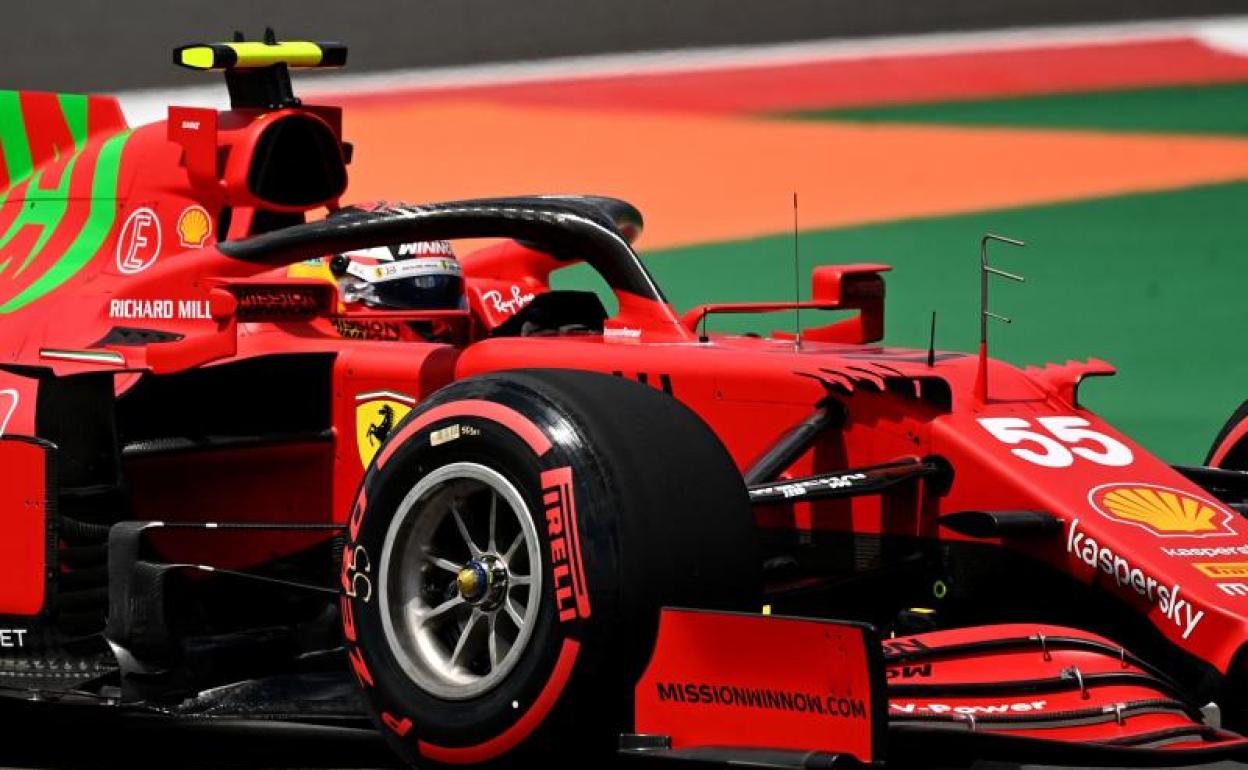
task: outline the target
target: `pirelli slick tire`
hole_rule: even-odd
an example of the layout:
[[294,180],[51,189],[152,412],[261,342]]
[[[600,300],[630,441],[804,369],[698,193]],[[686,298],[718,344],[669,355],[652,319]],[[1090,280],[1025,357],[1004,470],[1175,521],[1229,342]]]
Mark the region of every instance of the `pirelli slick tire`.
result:
[[1244,401],[1235,411],[1223,426],[1214,440],[1205,460],[1206,465],[1231,470],[1248,470],[1248,401]]
[[420,766],[492,763],[541,751],[545,763],[613,750],[619,730],[629,727],[632,689],[651,651],[660,606],[675,605],[737,610],[756,610],[760,580],[752,516],[742,478],[721,442],[697,416],[668,394],[622,378],[567,370],[523,370],[474,377],[446,387],[410,413],[394,430],[367,474],[350,521],[342,568],[344,633],[351,665],[384,736],[405,760]]

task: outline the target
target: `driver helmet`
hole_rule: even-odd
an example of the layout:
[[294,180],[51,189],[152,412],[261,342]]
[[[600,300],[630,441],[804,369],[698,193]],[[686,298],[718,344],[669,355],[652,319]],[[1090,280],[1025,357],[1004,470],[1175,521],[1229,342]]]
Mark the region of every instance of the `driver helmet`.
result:
[[330,268],[336,279],[344,302],[363,304],[371,308],[397,310],[442,310],[463,308],[465,303],[463,272],[449,241],[417,241],[346,252],[333,256],[330,261]]

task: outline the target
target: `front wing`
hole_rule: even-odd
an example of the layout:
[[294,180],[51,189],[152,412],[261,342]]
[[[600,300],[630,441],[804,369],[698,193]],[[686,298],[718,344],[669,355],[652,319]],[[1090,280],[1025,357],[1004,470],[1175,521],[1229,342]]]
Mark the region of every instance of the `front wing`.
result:
[[636,690],[636,732],[622,737],[622,753],[657,758],[804,768],[883,763],[887,759],[924,762],[984,759],[1073,765],[1174,766],[1248,757],[1248,739],[1206,723],[1199,704],[1191,702],[1181,686],[1123,648],[1099,636],[1069,628],[1034,625],[982,626],[879,641],[873,628],[856,623],[665,609],[654,654]]

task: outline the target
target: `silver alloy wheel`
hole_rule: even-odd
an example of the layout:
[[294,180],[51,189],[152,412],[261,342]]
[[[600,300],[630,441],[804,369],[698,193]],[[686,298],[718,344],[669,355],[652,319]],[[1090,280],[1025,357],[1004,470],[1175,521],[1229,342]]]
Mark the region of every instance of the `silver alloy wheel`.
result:
[[542,575],[538,533],[531,512],[516,488],[503,475],[478,463],[458,462],[441,467],[421,479],[403,499],[386,532],[378,569],[380,613],[387,642],[403,670],[424,692],[449,700],[462,700],[478,696],[496,686],[514,668],[532,634],[541,602]]

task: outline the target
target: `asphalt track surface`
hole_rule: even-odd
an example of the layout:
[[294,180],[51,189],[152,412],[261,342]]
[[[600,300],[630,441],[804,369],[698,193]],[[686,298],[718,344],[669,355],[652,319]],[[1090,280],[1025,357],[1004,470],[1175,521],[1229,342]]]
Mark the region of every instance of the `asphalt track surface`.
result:
[[63,707],[18,703],[0,703],[0,719],[4,726],[0,734],[0,767],[29,769],[74,768],[78,770],[222,770],[256,770],[344,768],[396,768],[401,766],[372,730],[306,726],[286,723],[203,720],[176,720],[154,716],[115,713],[88,707]]
[[188,42],[224,38],[237,28],[255,37],[269,24],[286,38],[338,39],[350,43],[353,72],[631,51],[893,34],[1208,15],[1243,12],[1243,0],[879,0],[626,0],[371,0],[365,3],[315,0],[7,0],[0,7],[0,87],[69,91],[99,91],[195,83],[196,76],[169,67],[169,48]]
[[[402,767],[372,730],[311,726],[274,722],[249,722],[218,720],[180,720],[105,712],[90,708],[62,708],[20,703],[0,703],[0,768],[100,770],[368,770]],[[609,770],[654,770],[670,766],[665,763],[620,760]],[[972,770],[1047,770],[1040,766],[982,762],[974,765]],[[1204,770],[1243,770],[1243,765],[1229,762],[1200,766]],[[932,764],[922,770],[941,770],[941,765]]]

